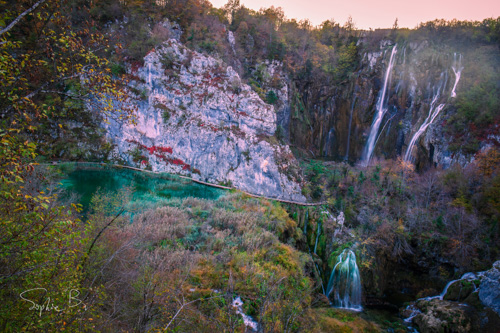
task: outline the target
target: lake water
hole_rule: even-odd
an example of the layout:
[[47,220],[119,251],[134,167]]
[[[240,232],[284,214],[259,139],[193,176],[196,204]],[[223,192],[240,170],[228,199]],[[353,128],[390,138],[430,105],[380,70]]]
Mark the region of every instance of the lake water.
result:
[[228,192],[224,190],[204,185],[173,175],[163,173],[159,174],[142,172],[128,169],[102,166],[96,164],[95,166],[89,165],[80,166],[76,164],[68,164],[59,166],[65,175],[61,181],[63,187],[68,193],[76,193],[79,197],[78,202],[82,204],[85,213],[88,209],[93,195],[99,190],[106,193],[124,193],[128,187],[131,192],[131,199],[128,205],[135,210],[142,210],[161,205],[162,201],[170,200],[176,198],[182,199],[187,197],[191,197],[214,200]]

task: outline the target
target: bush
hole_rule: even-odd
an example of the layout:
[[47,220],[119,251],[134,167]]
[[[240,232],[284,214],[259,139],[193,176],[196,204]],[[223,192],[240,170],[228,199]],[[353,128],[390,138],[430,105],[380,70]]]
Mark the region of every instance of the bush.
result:
[[266,95],[266,100],[268,104],[272,104],[273,105],[277,103],[278,99],[277,95],[276,94],[273,90],[270,90]]
[[116,76],[121,76],[124,74],[126,74],[126,70],[125,67],[120,64],[114,63],[110,65],[110,67],[112,74]]

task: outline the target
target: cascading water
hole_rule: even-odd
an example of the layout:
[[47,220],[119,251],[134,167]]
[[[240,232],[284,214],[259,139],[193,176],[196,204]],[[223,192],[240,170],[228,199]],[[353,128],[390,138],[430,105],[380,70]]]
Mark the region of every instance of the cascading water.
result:
[[430,106],[428,115],[417,131],[413,136],[409,144],[406,152],[404,158],[404,162],[410,162],[412,158],[412,152],[415,145],[420,136],[422,135],[429,126],[429,125],[433,123],[435,119],[446,105],[445,103],[439,104],[436,108],[436,104],[439,99],[442,91],[446,85],[447,79],[447,72],[442,72],[439,84],[435,89],[433,97]]
[[[471,282],[474,287],[474,292],[478,291],[478,287],[473,281],[477,279],[481,276],[483,276],[484,272],[474,273],[470,272],[465,274],[459,279],[453,280],[448,282],[441,293],[439,295],[420,298],[417,300],[425,300],[429,301],[435,299],[443,300],[445,295],[446,295],[448,290],[451,285],[459,281],[465,280]],[[420,309],[413,303],[407,306],[406,310],[409,314],[407,318],[404,321],[408,323],[412,322],[414,317],[421,313]]]
[[455,82],[451,92],[451,98],[457,97],[456,96],[456,91],[455,93],[456,88],[461,76],[461,73],[464,67],[462,65],[462,55],[460,54],[459,53],[457,58],[457,53],[454,53],[454,61],[452,67],[452,69],[455,75]]
[[371,159],[375,145],[376,139],[380,125],[387,110],[387,107],[385,107],[385,102],[387,91],[388,85],[394,62],[394,57],[397,51],[397,43],[393,48],[391,54],[388,66],[386,70],[383,87],[379,96],[376,108],[376,114],[373,122],[371,126],[370,132],[364,151],[362,162],[364,166],[368,165]]
[[356,257],[353,251],[349,249],[345,249],[337,258],[337,262],[331,274],[329,282],[326,291],[326,296],[333,300],[334,306],[358,311],[362,310],[361,303],[361,283],[359,271],[356,261]]
[[348,161],[348,158],[350,146],[350,141],[352,122],[353,110],[356,102],[357,96],[354,96],[354,98],[351,107],[349,120],[348,133],[347,141],[346,154],[344,158],[345,161]]
[[[424,121],[418,130],[411,139],[404,157],[404,161],[410,162],[412,156],[412,152],[415,145],[418,139],[429,126],[429,125],[433,123],[435,119],[445,106],[445,103],[440,104],[436,107],[437,100],[438,100],[442,91],[446,87],[447,77],[447,72],[441,73],[441,79],[436,91],[434,94],[430,107],[428,116]],[[452,65],[452,69],[455,75],[455,82],[450,94],[450,98],[456,97],[456,93],[455,91],[461,76],[461,73],[464,67],[462,65],[462,58],[461,54],[454,53],[454,60]],[[444,78],[444,84],[443,81],[443,76]]]
[[247,328],[247,330],[257,332],[259,327],[257,322],[250,316],[245,314],[242,309],[243,303],[240,297],[239,296],[233,300],[232,305],[236,310],[236,313],[242,316],[242,317],[244,324]]
[[307,235],[308,218],[308,210],[306,209],[304,221],[304,234]]
[[317,229],[317,234],[316,238],[315,245],[313,253],[316,254],[318,242],[321,232],[321,226],[322,228],[321,222],[318,222]]
[[324,150],[323,152],[323,156],[328,156],[328,155],[332,150],[332,142],[334,135],[334,128],[332,127],[329,131],[327,135],[327,137]]
[[410,142],[404,158],[404,162],[409,162],[412,157],[412,151],[415,144],[421,135],[434,120],[443,108],[444,108],[445,104],[439,104],[436,108],[435,105],[438,96],[436,96],[431,103],[428,117],[425,119],[424,123],[420,126],[419,130],[415,133]]

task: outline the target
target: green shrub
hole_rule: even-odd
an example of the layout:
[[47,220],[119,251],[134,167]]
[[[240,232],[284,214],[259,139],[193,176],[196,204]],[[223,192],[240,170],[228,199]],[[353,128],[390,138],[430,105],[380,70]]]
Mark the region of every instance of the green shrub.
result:
[[268,104],[272,104],[273,105],[277,103],[278,102],[278,98],[276,94],[273,90],[270,90],[266,95],[266,100]]

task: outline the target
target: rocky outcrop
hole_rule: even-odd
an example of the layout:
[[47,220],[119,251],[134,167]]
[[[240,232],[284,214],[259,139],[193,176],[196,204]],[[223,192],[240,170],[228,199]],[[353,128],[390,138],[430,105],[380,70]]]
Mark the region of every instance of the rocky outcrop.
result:
[[500,317],[498,312],[500,303],[500,261],[493,263],[493,268],[484,272],[464,274],[460,279],[450,281],[440,295],[422,298],[414,302],[400,311],[403,317],[407,317],[406,321],[415,323],[421,332],[496,332],[500,324]]
[[111,120],[103,126],[107,129],[107,136],[116,146],[115,155],[131,164],[155,170],[187,175],[207,182],[231,184],[235,187],[255,194],[299,201],[306,201],[301,193],[300,178],[294,157],[287,145],[280,144],[275,137],[277,115],[273,106],[265,103],[248,85],[242,83],[238,73],[218,59],[188,50],[178,41],[172,39],[147,54],[142,67],[129,69],[134,80],[130,85],[137,108],[137,124],[130,125],[118,120]]
[[500,261],[498,261],[493,264],[493,268],[481,274],[481,281],[479,289],[479,298],[484,305],[490,308],[494,311],[500,316]]
[[434,299],[429,301],[423,300],[417,302],[417,306],[422,312],[415,316],[413,320],[418,326],[420,332],[425,333],[432,333],[451,332],[464,333],[473,331],[473,324],[469,312],[473,311],[468,306],[444,300]]

